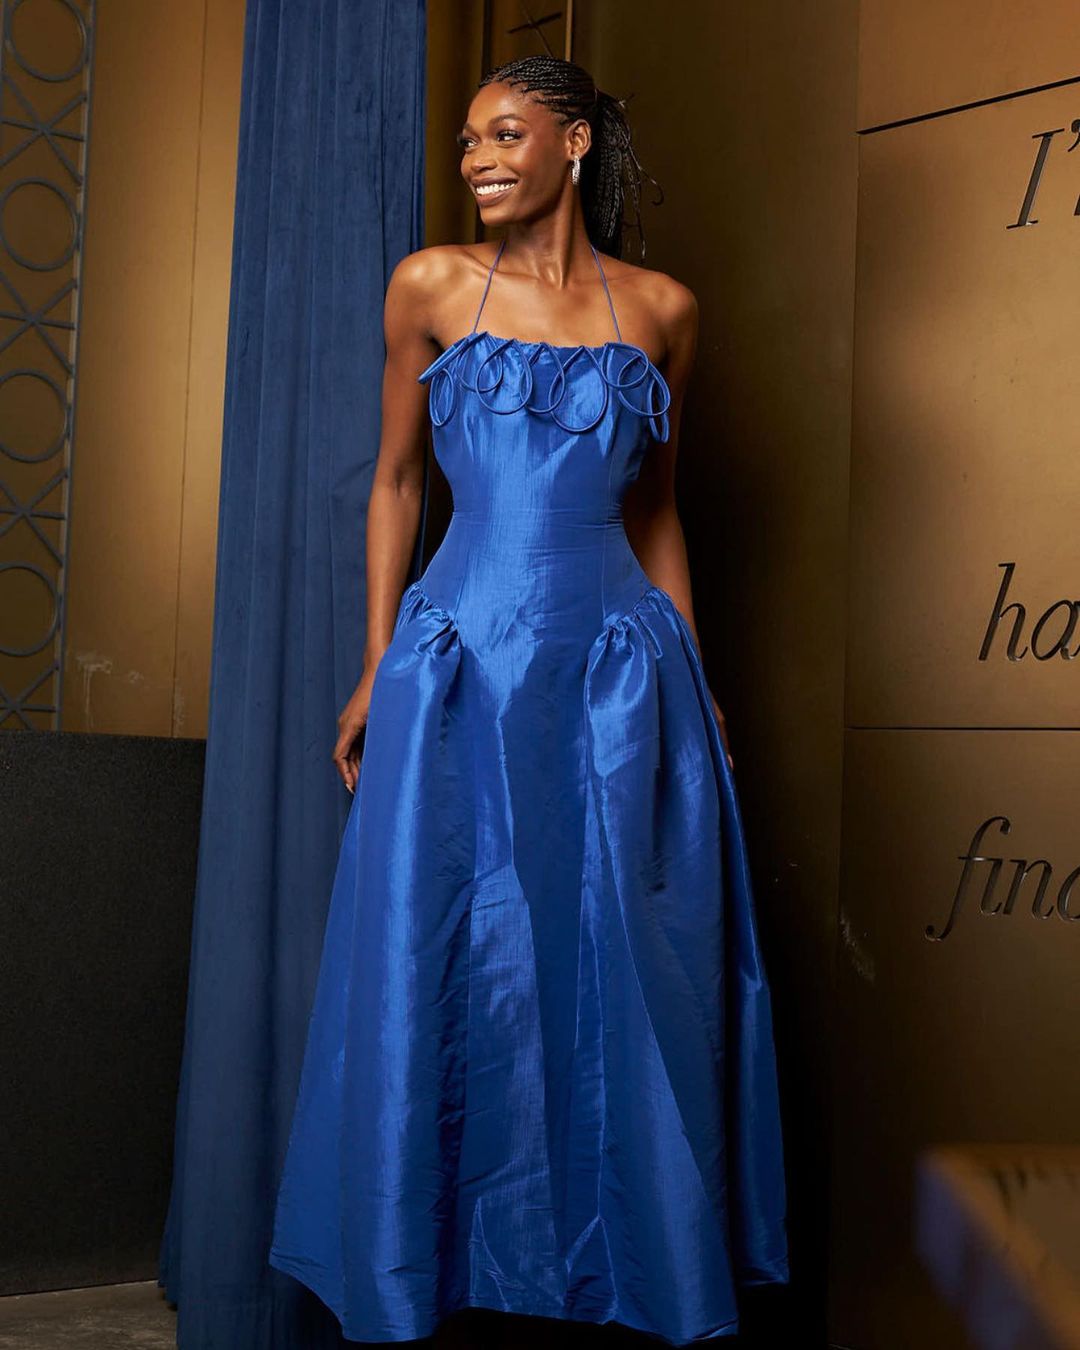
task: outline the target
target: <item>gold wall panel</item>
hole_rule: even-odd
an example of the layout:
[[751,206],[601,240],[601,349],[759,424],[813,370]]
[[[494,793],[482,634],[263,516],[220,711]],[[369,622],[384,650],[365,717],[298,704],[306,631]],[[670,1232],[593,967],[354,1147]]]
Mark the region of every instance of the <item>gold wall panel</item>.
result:
[[[1075,807],[1080,798],[1080,732],[854,731],[846,736],[844,835],[833,1077],[834,1117],[831,1224],[831,1341],[856,1350],[957,1350],[968,1343],[914,1253],[914,1174],[917,1155],[930,1144],[1007,1142],[1080,1143],[1080,995],[1080,840]],[[1013,859],[1035,864],[1025,874]],[[985,861],[964,863],[968,853]]]
[[225,349],[244,12],[243,0],[192,6],[145,5],[141,0],[101,0],[98,10],[73,475],[63,729],[68,731],[205,736],[210,656]]
[[[1080,154],[1069,126],[1080,114],[1079,86],[1024,97],[860,138],[860,162],[852,474],[852,574],[849,635],[847,722],[859,726],[1051,726],[1080,724],[1080,661],[1062,657],[1080,652],[1077,505],[1080,500],[1080,387],[1075,356],[1080,347],[1080,289],[1078,285]],[[1029,223],[1017,227],[1041,149],[1047,148]],[[1022,604],[991,624],[1005,582],[1001,605]],[[1023,624],[1011,658],[1008,644],[1017,620]]]
[[191,262],[191,328],[187,372],[186,421],[177,590],[176,664],[172,708],[172,733],[190,737],[206,737],[208,717],[227,337],[230,291],[245,10],[244,0],[216,0],[206,6],[194,246]]
[[858,126],[863,129],[1080,76],[1080,46],[1075,6],[1064,0],[1029,5],[1009,4],[996,0],[950,0],[946,5],[929,0],[863,0],[860,6]]
[[478,237],[479,211],[460,174],[462,152],[455,140],[482,74],[484,0],[429,0],[427,15],[425,171],[425,245],[472,241]]

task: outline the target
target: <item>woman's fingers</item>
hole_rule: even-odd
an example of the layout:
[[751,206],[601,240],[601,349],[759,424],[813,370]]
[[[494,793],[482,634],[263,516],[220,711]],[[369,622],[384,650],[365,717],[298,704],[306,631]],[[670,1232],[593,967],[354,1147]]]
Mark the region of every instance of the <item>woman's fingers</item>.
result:
[[346,766],[347,772],[346,785],[351,793],[355,791],[359,775],[360,755],[358,749],[358,739],[354,739],[353,744],[346,756]]
[[363,724],[345,723],[343,725],[332,755],[333,761],[343,782],[350,792],[354,791],[358,775],[359,755],[356,747],[359,734]]
[[718,704],[714,696],[712,699],[713,707],[720,730],[724,749],[730,770],[734,768],[733,758],[729,744],[725,717]]

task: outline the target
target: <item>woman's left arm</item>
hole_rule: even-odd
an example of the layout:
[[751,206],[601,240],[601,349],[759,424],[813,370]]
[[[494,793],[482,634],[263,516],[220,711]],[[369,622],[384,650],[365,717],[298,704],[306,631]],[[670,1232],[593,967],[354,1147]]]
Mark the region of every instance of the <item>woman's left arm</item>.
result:
[[[623,500],[623,518],[630,545],[652,583],[668,593],[686,621],[700,655],[700,642],[695,619],[685,539],[676,504],[675,473],[684,398],[696,353],[698,330],[698,307],[695,295],[688,288],[668,278],[671,298],[666,325],[668,340],[663,372],[671,394],[668,441],[653,443],[646,454],[638,476]],[[710,691],[714,711],[719,725],[729,765],[733,765],[724,716]]]

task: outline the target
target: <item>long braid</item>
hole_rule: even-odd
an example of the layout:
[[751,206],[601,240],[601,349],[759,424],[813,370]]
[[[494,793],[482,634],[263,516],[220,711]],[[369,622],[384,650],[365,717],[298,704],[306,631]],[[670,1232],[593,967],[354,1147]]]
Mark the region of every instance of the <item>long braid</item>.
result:
[[[642,180],[649,179],[660,193],[653,204],[663,202],[663,192],[656,180],[644,170],[636,155],[626,111],[628,99],[619,99],[597,88],[589,72],[574,63],[546,55],[534,55],[509,62],[485,74],[478,87],[499,81],[517,86],[555,114],[564,125],[584,117],[590,124],[592,145],[581,161],[580,189],[587,234],[598,250],[620,258],[627,224],[631,222],[639,235],[641,261],[645,259],[646,247],[640,209]],[[625,199],[629,198],[634,221],[624,220]]]

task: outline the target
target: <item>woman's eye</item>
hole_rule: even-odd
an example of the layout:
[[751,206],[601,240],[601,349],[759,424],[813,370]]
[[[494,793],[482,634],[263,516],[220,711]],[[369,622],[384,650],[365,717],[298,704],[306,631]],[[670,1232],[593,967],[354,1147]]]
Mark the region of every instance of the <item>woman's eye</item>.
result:
[[[463,150],[469,148],[473,142],[473,138],[462,134],[460,134],[455,138],[458,148]],[[502,129],[497,134],[497,139],[507,136],[515,140],[521,138],[521,133],[510,129]]]

